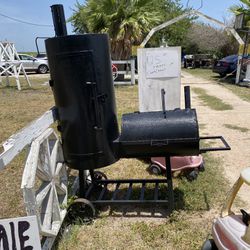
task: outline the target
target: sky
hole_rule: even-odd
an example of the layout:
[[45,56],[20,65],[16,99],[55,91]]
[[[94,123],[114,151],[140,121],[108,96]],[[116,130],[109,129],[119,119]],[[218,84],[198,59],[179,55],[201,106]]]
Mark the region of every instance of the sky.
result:
[[[35,37],[50,37],[54,36],[54,29],[52,25],[52,16],[51,13],[50,6],[54,4],[63,4],[64,6],[65,15],[66,19],[72,15],[76,0],[60,0],[56,1],[42,0],[0,0],[0,41],[8,40],[15,43],[15,46],[19,52],[36,51],[35,46]],[[239,0],[203,0],[203,6],[200,10],[201,12],[219,20],[223,21],[224,18],[230,19],[232,16],[228,10],[229,7],[235,4],[239,4]],[[28,22],[45,25],[50,25],[52,26],[46,27],[34,26],[21,23],[14,21],[2,16],[3,15],[8,16]],[[199,8],[201,4],[200,0],[189,0],[189,6],[195,8]],[[71,24],[67,24],[68,34],[73,34],[73,28]],[[41,40],[39,44],[39,50],[44,51],[43,40]],[[188,0],[180,0],[185,7]],[[85,2],[82,0],[77,0],[81,3]]]

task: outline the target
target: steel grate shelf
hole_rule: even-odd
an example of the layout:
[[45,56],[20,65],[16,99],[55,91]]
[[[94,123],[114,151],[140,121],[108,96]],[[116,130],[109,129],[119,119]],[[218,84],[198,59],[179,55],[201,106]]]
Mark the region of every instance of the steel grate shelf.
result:
[[[90,184],[85,193],[84,197],[89,200],[94,204],[102,204],[106,205],[117,204],[157,204],[168,204],[171,208],[173,194],[172,185],[172,180],[164,179],[132,179],[116,180],[108,179],[106,180],[96,180]],[[169,186],[171,183],[171,187]]]

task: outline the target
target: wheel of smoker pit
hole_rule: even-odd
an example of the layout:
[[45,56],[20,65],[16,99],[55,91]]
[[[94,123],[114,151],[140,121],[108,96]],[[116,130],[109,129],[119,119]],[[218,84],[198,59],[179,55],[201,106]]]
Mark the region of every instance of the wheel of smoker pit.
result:
[[[105,180],[109,179],[107,177],[103,172],[99,171],[94,171],[94,179],[97,181]],[[100,188],[104,187],[103,186],[101,183],[97,183],[96,182],[95,187]]]
[[193,181],[197,179],[198,175],[198,171],[195,169],[193,170],[187,174],[187,178],[189,181]]
[[57,235],[67,211],[66,209],[67,203],[67,176],[66,165],[65,165],[60,141],[58,137],[55,133],[52,128],[49,128],[36,139],[32,142],[29,154],[25,166],[22,179],[22,188],[26,210],[28,215],[35,215],[37,216],[39,228],[41,236],[47,236],[52,237]]
[[149,172],[153,174],[158,175],[162,174],[162,170],[159,165],[158,165],[154,163],[152,163],[149,167]]
[[205,170],[205,166],[204,159],[203,161],[199,167],[198,166],[198,170],[201,172],[204,172]]
[[79,198],[75,200],[74,201],[69,207],[68,210],[67,218],[71,224],[77,224],[81,223],[88,224],[92,222],[95,217],[96,213],[96,211],[93,204],[88,200],[83,198]]
[[209,239],[205,241],[201,249],[202,250],[218,250],[218,249],[213,239]]

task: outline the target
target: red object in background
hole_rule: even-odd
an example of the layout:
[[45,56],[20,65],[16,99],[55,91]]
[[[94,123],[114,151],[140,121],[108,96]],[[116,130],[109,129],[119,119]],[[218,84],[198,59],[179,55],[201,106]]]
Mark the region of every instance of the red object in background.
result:
[[[175,171],[190,170],[190,172],[187,177],[189,180],[193,180],[197,178],[199,170],[200,171],[204,171],[204,164],[203,157],[200,155],[196,156],[184,156],[178,157],[180,156],[171,157],[170,161],[171,163],[171,171],[173,172]],[[160,174],[164,171],[166,171],[166,165],[165,158],[163,157],[152,157],[151,160],[151,164],[149,167],[149,171],[153,173],[154,174]]]
[[112,70],[113,80],[115,80],[117,78],[118,74],[118,69],[116,65],[114,64],[112,64]]

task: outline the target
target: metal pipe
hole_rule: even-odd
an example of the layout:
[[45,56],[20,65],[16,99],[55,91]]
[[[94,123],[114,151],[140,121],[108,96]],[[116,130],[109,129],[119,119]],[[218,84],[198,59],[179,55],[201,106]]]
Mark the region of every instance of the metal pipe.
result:
[[86,187],[85,178],[86,180],[84,170],[80,169],[79,172],[79,198],[85,198],[85,193]]
[[52,5],[51,7],[53,22],[55,31],[55,35],[58,36],[65,36],[67,35],[67,31],[65,17],[64,12],[63,5],[59,4],[55,5]]
[[191,103],[190,90],[190,86],[186,86],[184,87],[185,101],[185,109],[190,109],[191,107]]
[[38,39],[45,39],[43,40],[50,38],[48,37],[36,37],[35,39],[35,43],[37,51],[37,54],[40,55],[40,53],[38,43]]
[[166,93],[164,89],[161,89],[161,94],[162,104],[162,108],[164,116],[165,119],[166,117],[166,113],[165,98],[165,93]]

